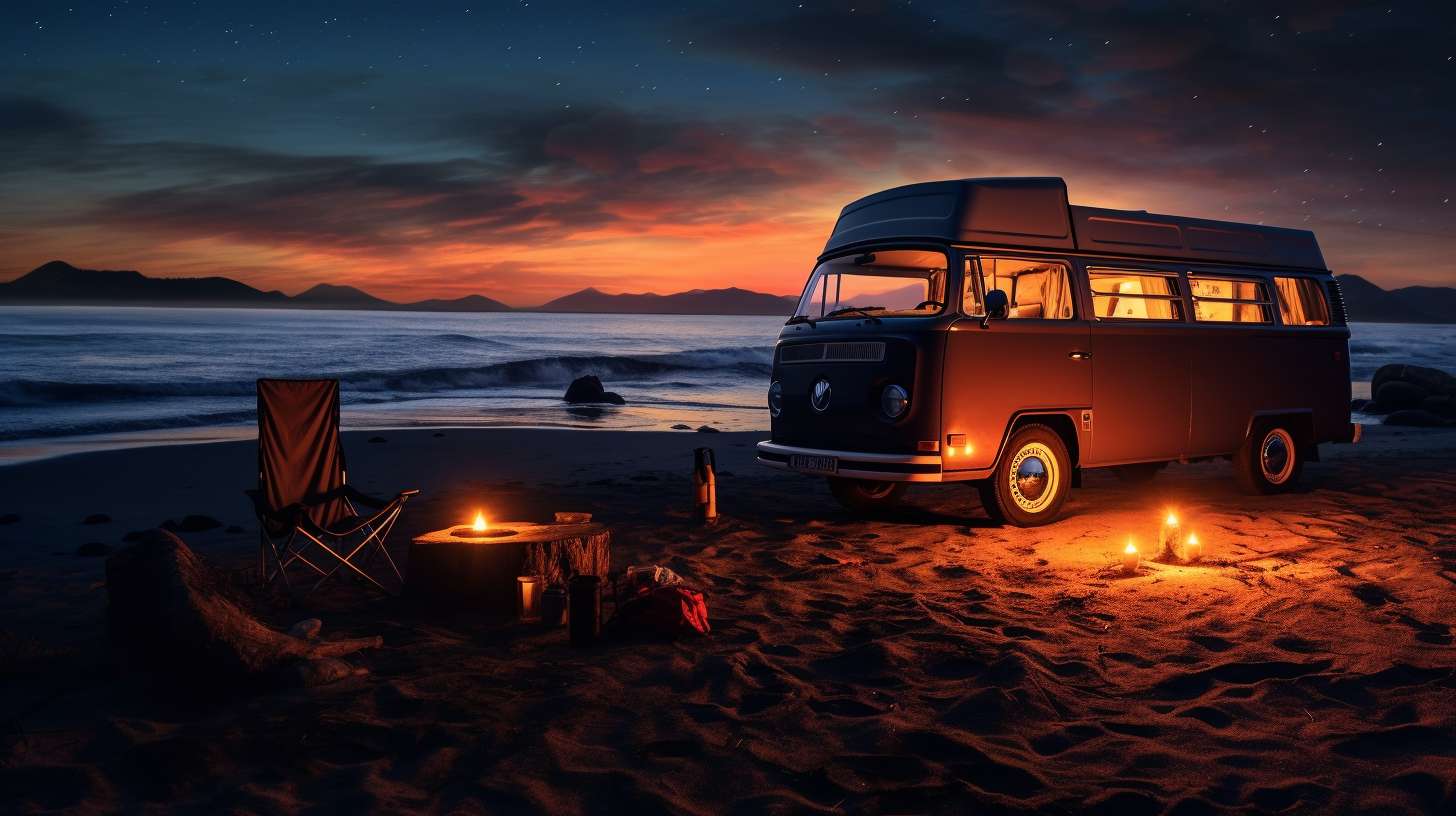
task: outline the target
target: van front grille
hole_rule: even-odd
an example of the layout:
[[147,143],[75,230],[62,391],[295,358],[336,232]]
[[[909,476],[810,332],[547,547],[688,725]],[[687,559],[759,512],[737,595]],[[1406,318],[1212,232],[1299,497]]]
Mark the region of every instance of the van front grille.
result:
[[879,362],[884,360],[886,345],[882,342],[828,342],[824,343],[807,343],[782,346],[779,353],[779,363],[786,364],[817,362]]

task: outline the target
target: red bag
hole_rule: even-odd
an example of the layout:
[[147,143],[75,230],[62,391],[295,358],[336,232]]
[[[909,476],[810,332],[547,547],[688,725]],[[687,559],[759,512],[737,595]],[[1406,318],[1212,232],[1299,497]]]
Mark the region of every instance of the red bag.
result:
[[704,593],[686,586],[679,577],[670,570],[659,567],[642,569],[629,568],[626,577],[626,597],[620,601],[612,621],[613,628],[625,635],[644,633],[669,637],[688,632],[703,634],[711,632]]

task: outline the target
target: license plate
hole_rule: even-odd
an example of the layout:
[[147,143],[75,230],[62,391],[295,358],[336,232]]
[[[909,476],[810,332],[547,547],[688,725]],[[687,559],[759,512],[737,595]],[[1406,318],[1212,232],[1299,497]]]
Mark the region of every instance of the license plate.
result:
[[837,473],[837,457],[810,455],[794,454],[790,456],[791,469],[804,472],[825,473],[831,474]]

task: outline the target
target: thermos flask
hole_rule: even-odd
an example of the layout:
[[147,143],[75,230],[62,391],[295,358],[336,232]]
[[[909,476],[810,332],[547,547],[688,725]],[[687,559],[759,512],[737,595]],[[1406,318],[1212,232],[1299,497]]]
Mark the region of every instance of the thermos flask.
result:
[[600,580],[596,575],[576,575],[570,579],[568,594],[569,607],[568,616],[569,640],[573,646],[590,646],[599,638],[601,623],[601,589]]
[[694,454],[695,459],[694,464],[693,481],[696,493],[694,512],[694,517],[697,522],[707,525],[715,524],[718,519],[716,499],[716,480],[714,454],[711,448],[704,447],[695,449]]
[[564,588],[552,585],[545,590],[542,596],[542,617],[544,625],[548,627],[558,628],[562,626],[567,616],[567,594]]

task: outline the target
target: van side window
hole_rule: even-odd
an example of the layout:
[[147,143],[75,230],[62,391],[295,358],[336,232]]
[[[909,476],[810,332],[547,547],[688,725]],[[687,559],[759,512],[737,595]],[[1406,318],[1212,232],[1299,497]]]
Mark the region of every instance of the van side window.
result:
[[999,289],[1007,294],[1010,305],[1008,317],[1012,319],[1070,319],[1074,316],[1068,270],[1065,264],[1053,261],[981,257],[979,261],[983,291],[988,292]]
[[1190,274],[1188,279],[1194,302],[1195,319],[1202,322],[1266,323],[1272,322],[1271,304],[1265,283],[1260,279],[1243,278],[1206,277]]
[[1141,270],[1136,271],[1101,268],[1088,268],[1095,316],[1100,319],[1164,320],[1171,321],[1182,321],[1182,304],[1175,275]]
[[1306,278],[1275,277],[1275,284],[1279,303],[1281,322],[1289,326],[1330,326],[1329,308],[1322,289],[1318,281]]
[[962,309],[966,315],[984,316],[984,306],[981,300],[979,292],[974,284],[974,277],[977,273],[977,259],[972,257],[966,257],[964,271],[964,292]]

